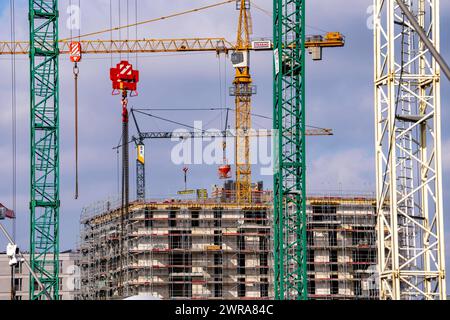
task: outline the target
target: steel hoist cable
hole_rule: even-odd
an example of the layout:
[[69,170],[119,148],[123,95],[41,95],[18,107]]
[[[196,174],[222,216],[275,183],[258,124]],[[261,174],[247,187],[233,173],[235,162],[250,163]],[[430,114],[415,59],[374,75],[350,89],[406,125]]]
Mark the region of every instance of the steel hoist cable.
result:
[[[109,32],[114,31],[119,31],[121,36],[121,30],[127,28],[138,26],[145,24],[151,23],[153,22],[166,20],[172,18],[202,11],[227,4],[236,1],[234,0],[228,0],[217,3],[197,8],[164,16],[143,21],[131,24],[122,26],[119,21],[119,26],[117,27],[107,29],[80,35],[80,38],[84,38]],[[59,41],[63,42],[71,39],[62,39]],[[119,5],[120,7],[120,0]],[[120,8],[119,13],[120,15]]]
[[[12,204],[14,215],[12,222],[12,243],[16,242],[16,220],[17,214],[16,215],[17,206],[16,208],[17,190],[17,111],[16,104],[17,106],[16,83],[16,60],[14,52],[11,56],[11,99],[12,135],[11,133],[12,141]],[[12,43],[15,42],[15,7],[14,0],[10,0],[10,38]],[[12,300],[16,300],[16,292],[14,284],[15,282],[15,269],[16,265],[11,265],[10,271],[11,285],[11,290],[10,295]]]
[[[76,201],[79,197],[79,108],[78,89],[79,69],[78,64],[79,60],[75,60],[73,68],[74,84],[74,124],[75,156],[75,187],[74,198]],[[77,39],[80,44],[81,29],[81,25],[74,26],[73,24],[70,28],[70,39],[72,44],[74,39],[73,30],[76,26],[78,31]],[[81,2],[82,1],[78,0],[78,9],[77,14],[80,14],[81,10]],[[80,22],[80,16],[78,16],[76,21]],[[80,58],[81,56],[81,46],[79,49]],[[70,5],[72,8],[72,0],[70,0]]]
[[[139,1],[135,0],[135,34],[135,39],[138,39],[138,27],[139,29],[138,22],[138,2]],[[138,54],[136,51],[135,60],[136,58],[136,64],[135,66],[138,70],[139,67]]]
[[74,78],[75,101],[75,111],[74,109],[75,115],[75,199],[79,199],[79,132],[78,127],[79,123],[78,118],[79,113],[78,110],[78,81],[79,69],[76,63],[73,70]]
[[[113,0],[110,0],[109,5],[110,15],[109,19],[110,25],[110,39],[112,44],[113,38],[113,26],[112,28],[113,20],[113,13],[112,6],[113,8],[112,1]],[[113,54],[111,51],[110,56],[110,66],[112,69],[113,65]]]
[[[16,214],[17,186],[17,102],[16,79],[16,55],[13,53],[11,56],[11,89],[11,105],[12,127],[12,204],[13,210]],[[14,0],[10,0],[10,18],[11,16],[10,34],[11,42],[15,42],[15,5]],[[12,237],[15,242],[16,240],[16,216],[15,214],[12,224]]]

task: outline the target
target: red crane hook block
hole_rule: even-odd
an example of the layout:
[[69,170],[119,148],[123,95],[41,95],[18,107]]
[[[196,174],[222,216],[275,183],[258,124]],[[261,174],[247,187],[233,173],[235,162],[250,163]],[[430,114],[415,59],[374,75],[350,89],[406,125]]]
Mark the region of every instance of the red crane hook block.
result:
[[121,61],[116,67],[110,69],[110,79],[112,82],[113,94],[119,94],[120,91],[130,91],[132,96],[137,96],[137,84],[139,81],[139,71],[133,69],[133,66],[127,61]]
[[82,58],[82,50],[81,43],[79,42],[71,42],[69,46],[70,52],[70,58],[71,62],[76,63],[80,62]]

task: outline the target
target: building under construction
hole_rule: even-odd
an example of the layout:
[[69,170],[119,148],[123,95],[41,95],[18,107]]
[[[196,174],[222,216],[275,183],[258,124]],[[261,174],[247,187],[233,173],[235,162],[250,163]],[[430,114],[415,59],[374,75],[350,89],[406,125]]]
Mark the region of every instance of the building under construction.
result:
[[320,197],[309,197],[307,213],[307,230],[308,252],[307,264],[308,268],[308,296],[312,299],[378,299],[379,295],[376,280],[377,261],[375,200],[370,197],[334,197],[330,196]]
[[[231,184],[225,184],[225,188],[215,188],[210,198],[190,201],[174,200],[154,202],[148,201],[131,203],[126,218],[118,201],[104,201],[84,210],[82,217],[81,246],[81,299],[118,299],[135,295],[149,295],[162,299],[274,299],[273,282],[272,196],[270,192],[253,191],[253,202],[245,206],[236,205]],[[378,295],[372,282],[376,262],[374,202],[372,198],[328,197],[312,197],[308,203],[308,261],[309,297],[315,299],[376,299]]]
[[[127,216],[124,219],[122,236],[122,209],[109,201],[90,212],[85,211],[82,218],[82,257],[80,262],[82,269],[82,287],[81,298],[86,299],[109,299],[144,294],[163,299],[235,299],[239,298],[270,299],[272,290],[271,285],[272,270],[270,258],[271,248],[271,210],[270,203],[264,202],[261,196],[254,198],[259,199],[244,207],[236,205],[224,190],[216,192],[216,198],[192,201],[137,202],[130,204]],[[231,201],[223,202],[223,196]]]

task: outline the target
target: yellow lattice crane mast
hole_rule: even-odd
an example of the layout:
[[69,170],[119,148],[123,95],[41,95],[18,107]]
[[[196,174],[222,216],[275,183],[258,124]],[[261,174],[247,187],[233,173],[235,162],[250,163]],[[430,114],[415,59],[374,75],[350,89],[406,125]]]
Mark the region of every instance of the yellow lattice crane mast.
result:
[[250,73],[250,41],[251,27],[250,4],[250,0],[237,0],[237,9],[240,10],[236,44],[235,49],[236,51],[232,53],[232,62],[236,72],[234,82],[230,94],[235,97],[236,116],[235,121],[236,136],[235,143],[235,161],[236,183],[236,199],[238,203],[250,203],[252,194],[251,185],[250,143],[250,138],[247,133],[251,128],[251,96],[257,92],[252,84],[252,79]]

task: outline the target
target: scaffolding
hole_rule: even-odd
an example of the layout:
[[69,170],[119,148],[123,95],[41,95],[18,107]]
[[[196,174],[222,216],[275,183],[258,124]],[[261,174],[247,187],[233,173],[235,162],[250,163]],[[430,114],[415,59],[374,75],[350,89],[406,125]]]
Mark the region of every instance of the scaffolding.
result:
[[[149,295],[162,299],[271,299],[272,267],[271,227],[272,223],[271,206],[267,203],[257,202],[244,206],[240,206],[232,202],[222,202],[220,197],[195,201],[182,201],[178,200],[134,202],[130,204],[129,213],[125,220],[123,267],[120,271],[120,205],[115,205],[110,201],[103,205],[99,203],[83,212],[81,223],[81,280],[83,285],[80,294],[80,299],[118,299],[135,295]],[[123,288],[120,288],[119,275],[123,276]]]
[[309,197],[307,211],[307,230],[308,254],[307,258],[308,276],[308,295],[310,299],[319,299],[328,300],[335,299],[352,300],[356,299],[370,300],[379,298],[377,286],[376,227],[375,200],[370,197]]
[[[273,192],[254,190],[253,203],[247,206],[240,206],[234,202],[233,187],[227,186],[223,188],[214,187],[211,198],[192,200],[177,200],[143,201],[131,203],[125,222],[124,255],[123,270],[120,270],[120,201],[112,199],[104,202],[99,202],[84,210],[81,221],[81,299],[121,299],[120,292],[124,291],[124,296],[142,295],[165,299],[273,299]],[[310,299],[378,299],[376,259],[376,224],[375,201],[373,196],[316,196],[309,196],[307,203],[308,275],[308,291]],[[123,288],[119,288],[120,274],[123,278]]]

